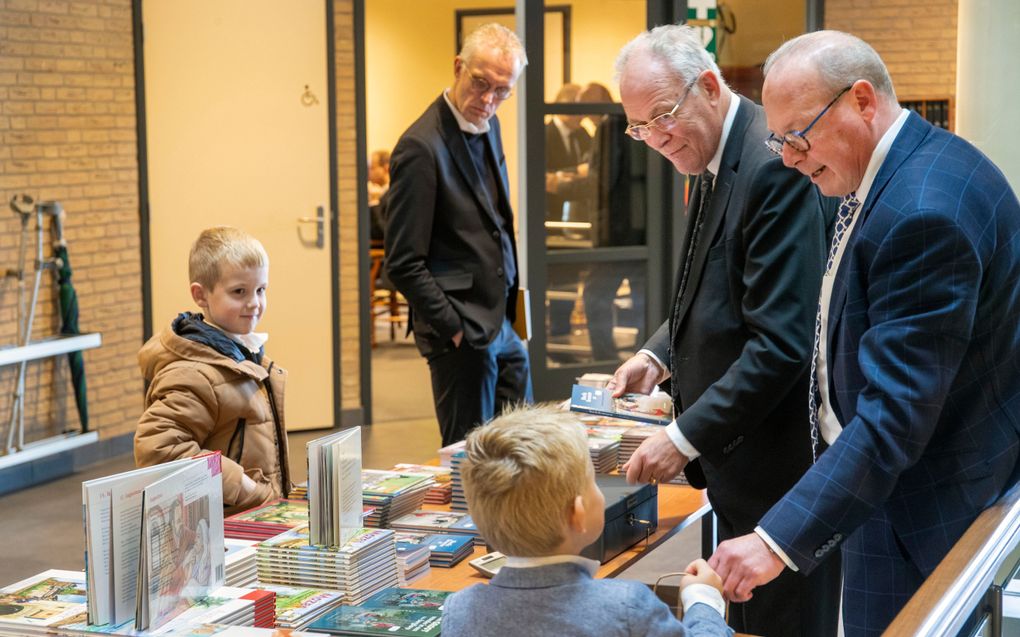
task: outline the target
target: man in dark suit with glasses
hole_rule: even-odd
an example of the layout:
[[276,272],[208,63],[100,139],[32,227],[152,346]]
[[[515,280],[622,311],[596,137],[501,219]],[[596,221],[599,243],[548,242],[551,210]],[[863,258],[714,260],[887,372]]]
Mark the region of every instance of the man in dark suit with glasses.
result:
[[407,298],[416,345],[429,363],[436,411],[444,446],[462,440],[470,429],[492,418],[504,405],[532,401],[528,353],[511,325],[515,315],[519,272],[507,173],[496,110],[510,95],[527,59],[521,42],[513,32],[498,24],[485,24],[469,35],[454,62],[454,84],[434,101],[400,138],[391,156],[391,184],[384,201],[387,223],[385,236],[386,270],[395,287]]
[[[812,464],[806,400],[814,318],[824,262],[826,217],[830,206],[804,176],[788,168],[761,143],[767,135],[763,109],[729,90],[694,28],[664,25],[643,34],[624,47],[617,60],[621,99],[629,124],[626,133],[664,155],[680,173],[694,176],[671,314],[641,351],[618,369],[611,384],[617,394],[630,390],[645,393],[668,378],[674,406],[674,422],[641,444],[625,468],[630,481],[670,480],[683,469],[692,485],[706,489],[718,521],[718,537],[723,540],[752,532],[759,519]],[[730,606],[728,622],[738,632],[775,636],[823,637],[837,634],[839,564],[836,560],[806,578],[791,571],[756,592],[751,600]]]

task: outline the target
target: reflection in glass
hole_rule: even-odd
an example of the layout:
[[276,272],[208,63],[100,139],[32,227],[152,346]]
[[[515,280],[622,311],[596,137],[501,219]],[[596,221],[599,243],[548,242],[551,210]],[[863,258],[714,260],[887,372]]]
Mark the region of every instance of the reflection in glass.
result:
[[549,367],[586,363],[624,360],[636,352],[645,340],[645,304],[647,296],[646,263],[642,261],[609,261],[578,264],[551,264],[548,268],[548,287],[546,298],[547,363]]
[[[546,241],[548,248],[588,248],[645,245],[646,219],[645,191],[647,145],[634,143],[624,134],[627,124],[624,114],[589,115],[587,120],[595,122],[595,136],[585,139],[586,133],[574,132],[564,133],[572,117],[581,120],[581,116],[553,116],[546,129],[547,144],[546,183]],[[573,144],[573,151],[567,151],[568,144]]]

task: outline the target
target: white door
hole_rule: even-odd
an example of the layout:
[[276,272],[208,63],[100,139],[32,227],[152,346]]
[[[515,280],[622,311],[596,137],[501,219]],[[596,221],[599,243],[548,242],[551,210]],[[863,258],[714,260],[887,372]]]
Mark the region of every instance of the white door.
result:
[[[268,308],[258,330],[270,333],[266,353],[290,372],[285,403],[288,430],[333,427],[332,335],[329,188],[328,100],[325,4],[320,0],[147,0],[143,1],[145,78],[154,334],[164,329],[178,312],[195,308],[190,298],[187,266],[188,248],[203,228],[230,224],[251,233],[263,243],[271,259]],[[316,223],[299,223],[298,217],[315,217],[319,206],[325,211],[321,246],[316,244]]]

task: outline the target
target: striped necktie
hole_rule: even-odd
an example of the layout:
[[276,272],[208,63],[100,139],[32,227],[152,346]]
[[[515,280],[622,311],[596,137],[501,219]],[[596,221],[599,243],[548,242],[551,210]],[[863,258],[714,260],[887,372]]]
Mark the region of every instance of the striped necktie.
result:
[[[821,404],[821,399],[817,374],[817,369],[821,331],[821,299],[819,299],[816,315],[813,349],[809,382],[809,418],[813,459],[817,461],[820,437],[820,426],[818,410]],[[852,192],[844,197],[837,212],[835,228],[826,264],[825,276],[833,275],[832,268],[840,245],[860,206],[860,202],[856,197],[856,193]]]

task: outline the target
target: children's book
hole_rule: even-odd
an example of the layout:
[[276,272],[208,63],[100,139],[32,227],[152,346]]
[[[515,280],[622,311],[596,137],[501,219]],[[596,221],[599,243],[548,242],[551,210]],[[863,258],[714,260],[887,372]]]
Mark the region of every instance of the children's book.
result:
[[135,616],[135,628],[139,630],[155,629],[191,607],[197,599],[206,597],[224,583],[223,507],[221,465],[221,456],[217,453],[197,458],[176,471],[145,487],[142,491],[141,545],[139,551]]
[[307,442],[309,525],[309,540],[312,545],[325,546],[344,546],[362,527],[362,483],[361,442],[360,427],[354,427]]
[[42,631],[41,627],[57,627],[86,620],[86,575],[81,572],[57,570],[49,570],[0,589],[0,634],[24,634]]
[[661,392],[650,395],[627,393],[618,398],[613,398],[611,390],[574,384],[570,402],[570,410],[578,412],[668,426],[672,419],[672,404],[669,396]]
[[452,593],[448,591],[443,591],[426,589],[404,588],[391,587],[381,590],[360,604],[361,608],[395,608],[442,611],[445,601]]
[[358,606],[340,606],[313,623],[308,627],[308,631],[318,631],[336,635],[358,636],[379,635],[389,635],[397,637],[435,637],[439,635],[442,613],[436,610],[379,607],[369,608]]
[[[86,552],[86,576],[88,587],[88,622],[94,625],[121,624],[136,619],[138,580],[143,545],[143,495],[146,488],[191,466],[205,467],[200,471],[211,472],[210,458],[215,457],[215,467],[220,467],[218,454],[207,454],[134,470],[82,483],[83,515]],[[220,559],[211,563],[222,565],[222,488],[219,473],[211,480],[216,493],[208,492],[218,503],[214,508],[210,499],[210,512],[215,508],[219,522],[210,517],[207,521],[209,535],[215,542],[209,549],[219,546]]]

